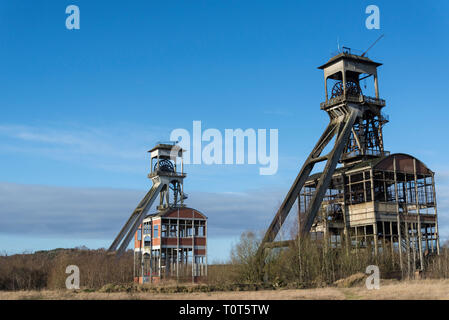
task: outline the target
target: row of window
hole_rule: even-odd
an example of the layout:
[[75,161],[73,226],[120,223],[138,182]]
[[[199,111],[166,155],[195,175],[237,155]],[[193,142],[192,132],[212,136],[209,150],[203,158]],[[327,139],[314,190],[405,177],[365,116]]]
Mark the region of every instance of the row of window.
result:
[[[185,226],[179,225],[179,238],[189,238],[193,236],[202,237],[206,236],[206,229],[205,225],[195,226],[193,228],[190,226]],[[160,237],[178,237],[178,229],[176,225],[170,225],[162,224],[162,227]],[[151,234],[151,224],[144,224],[143,234]],[[159,225],[154,225],[153,232],[153,238],[159,238]],[[138,231],[137,238],[140,242],[142,236],[141,231],[143,230],[139,228]]]
[[[154,225],[154,230],[153,232],[154,238],[158,238],[159,236],[159,225]],[[144,224],[144,234],[150,234],[151,229],[151,225],[147,224]],[[140,227],[138,230],[137,236],[137,240],[140,241],[142,240],[142,230]],[[147,241],[146,239],[150,237],[145,237],[145,241]]]

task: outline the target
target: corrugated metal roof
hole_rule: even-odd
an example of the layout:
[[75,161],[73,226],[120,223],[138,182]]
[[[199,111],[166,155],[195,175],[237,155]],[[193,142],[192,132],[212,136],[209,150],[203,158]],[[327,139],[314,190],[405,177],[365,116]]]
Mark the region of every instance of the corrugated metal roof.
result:
[[381,63],[375,62],[370,59],[366,57],[363,57],[356,55],[348,53],[343,53],[343,52],[331,58],[324,64],[318,67],[318,69],[323,69],[332,64],[340,60],[345,59],[352,60],[368,64],[371,64],[376,66],[380,66],[383,64]]
[[[337,168],[334,172],[333,176],[336,175],[347,172],[354,171],[365,168],[374,168],[382,161],[389,158],[395,157],[406,157],[412,159],[414,158],[424,167],[431,172],[421,161],[410,155],[401,153],[396,153],[390,155],[369,159],[356,163],[352,165],[345,165],[347,166]],[[322,173],[321,171],[310,176],[306,181],[306,183],[319,179]],[[385,169],[379,168],[377,170],[383,170]]]
[[[389,156],[382,156],[384,157],[374,158],[355,163],[351,165],[347,165],[343,167],[336,168],[333,175],[337,175],[346,172],[365,168],[366,167],[372,168],[372,167],[376,166],[379,162],[388,157]],[[322,172],[318,172],[310,176],[309,177],[306,182],[312,181],[320,178]]]
[[193,210],[204,216],[205,216],[203,213],[196,209],[188,207],[173,207],[165,210],[161,211],[151,214],[146,215],[144,219],[150,218],[151,217],[155,218],[156,217],[162,217],[171,213],[179,209],[184,210]]

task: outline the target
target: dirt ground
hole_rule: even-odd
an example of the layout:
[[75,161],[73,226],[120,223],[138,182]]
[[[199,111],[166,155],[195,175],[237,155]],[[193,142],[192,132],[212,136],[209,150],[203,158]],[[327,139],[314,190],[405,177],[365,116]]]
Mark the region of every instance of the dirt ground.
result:
[[349,288],[342,288],[332,287],[312,289],[298,289],[250,291],[233,292],[189,293],[173,293],[169,294],[161,293],[128,293],[124,292],[108,293],[75,291],[18,291],[12,292],[0,291],[0,300],[11,300],[30,299],[34,300],[45,299],[56,300],[63,299],[76,300],[80,300],[139,299],[162,300],[180,299],[183,300],[205,300],[209,299],[218,300],[227,300],[231,299],[240,300],[316,300],[341,300],[364,299],[372,300],[393,299],[436,299],[449,300],[449,280],[430,280],[398,281],[386,280],[381,282],[380,289],[376,290],[368,290],[364,286],[360,286]]

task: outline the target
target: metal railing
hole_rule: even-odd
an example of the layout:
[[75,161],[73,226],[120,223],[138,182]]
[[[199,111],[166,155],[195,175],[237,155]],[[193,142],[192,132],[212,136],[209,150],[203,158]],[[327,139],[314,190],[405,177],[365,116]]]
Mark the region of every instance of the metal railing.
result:
[[373,156],[386,156],[390,155],[390,152],[388,151],[381,151],[369,149],[367,149],[363,154],[361,150],[355,150],[348,153],[343,154],[341,157],[343,160],[358,156],[366,155]]
[[188,175],[184,172],[182,173],[178,171],[174,172],[160,170],[156,170],[148,174],[149,179],[150,178],[153,177],[157,175],[167,176],[174,177],[185,177]]
[[361,95],[352,95],[345,94],[329,99],[325,102],[320,103],[321,108],[334,105],[345,101],[357,103],[367,103],[374,104],[382,106],[385,106],[386,103],[384,99],[379,99],[372,97]]
[[[342,46],[344,47],[339,48],[339,50],[333,51],[329,54],[331,54],[331,58],[341,53],[349,54],[357,56],[361,56],[364,52],[361,50],[351,48]],[[364,57],[368,57],[368,55],[369,54],[365,53]]]

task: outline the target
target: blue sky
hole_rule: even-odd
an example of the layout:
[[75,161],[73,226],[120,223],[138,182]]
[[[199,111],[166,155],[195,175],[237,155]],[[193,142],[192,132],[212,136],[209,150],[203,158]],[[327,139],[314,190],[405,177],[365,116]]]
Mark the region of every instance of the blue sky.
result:
[[[449,55],[449,3],[445,1],[411,1],[404,3],[389,1],[132,1],[4,1],[0,2],[0,104],[2,112],[0,119],[0,251],[13,252],[70,246],[107,247],[150,185],[146,176],[149,166],[147,151],[158,141],[167,141],[172,130],[178,128],[192,129],[192,121],[201,120],[204,129],[215,128],[223,132],[227,128],[279,129],[279,169],[275,176],[259,176],[259,165],[225,166],[190,165],[185,169],[189,174],[185,187],[190,196],[188,204],[204,212],[210,219],[210,254],[212,259],[226,259],[230,246],[244,229],[261,230],[266,227],[305,159],[327,123],[327,115],[318,108],[324,96],[322,71],[315,68],[329,59],[338,44],[361,50],[366,49],[381,33],[386,35],[369,53],[369,57],[385,64],[379,69],[380,95],[388,101],[385,110],[391,120],[384,130],[386,150],[413,154],[436,172],[442,238],[449,238],[449,173],[447,140],[448,102],[447,59]],[[65,7],[71,4],[79,5],[81,15],[81,30],[67,30]],[[365,26],[365,7],[375,3],[380,9],[380,30],[368,30]],[[237,216],[239,223],[230,221]]]

